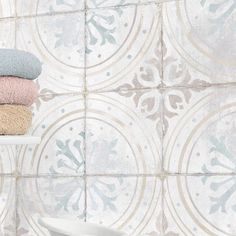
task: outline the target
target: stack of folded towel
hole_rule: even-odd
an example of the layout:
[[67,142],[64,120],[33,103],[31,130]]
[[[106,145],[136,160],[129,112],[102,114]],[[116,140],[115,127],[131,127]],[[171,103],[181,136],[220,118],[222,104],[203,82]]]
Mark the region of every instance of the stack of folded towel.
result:
[[30,107],[34,102],[38,95],[38,88],[33,80],[37,78],[41,73],[42,69],[41,62],[33,55],[27,52],[11,49],[0,49],[0,135],[18,135],[27,133],[28,130],[31,125],[32,115]]

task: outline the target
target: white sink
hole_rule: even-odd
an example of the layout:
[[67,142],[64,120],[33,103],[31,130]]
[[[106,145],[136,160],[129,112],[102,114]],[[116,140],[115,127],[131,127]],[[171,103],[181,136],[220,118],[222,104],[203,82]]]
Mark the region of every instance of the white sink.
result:
[[77,220],[72,220],[56,218],[42,218],[40,219],[39,220],[39,224],[44,227],[50,232],[51,236],[127,236],[124,233],[117,231],[101,226],[89,223],[82,222]]

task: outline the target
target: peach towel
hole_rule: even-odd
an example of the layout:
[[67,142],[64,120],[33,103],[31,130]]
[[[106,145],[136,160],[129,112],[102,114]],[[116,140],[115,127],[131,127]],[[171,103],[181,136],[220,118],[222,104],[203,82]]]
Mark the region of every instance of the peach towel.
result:
[[32,105],[35,101],[38,95],[38,87],[33,81],[29,80],[22,79],[17,77],[0,77],[0,104],[19,104],[23,105],[28,106]]
[[30,110],[30,109],[25,106],[17,105],[0,105],[0,135],[19,135],[27,133],[27,132],[30,127],[32,119],[32,114]]

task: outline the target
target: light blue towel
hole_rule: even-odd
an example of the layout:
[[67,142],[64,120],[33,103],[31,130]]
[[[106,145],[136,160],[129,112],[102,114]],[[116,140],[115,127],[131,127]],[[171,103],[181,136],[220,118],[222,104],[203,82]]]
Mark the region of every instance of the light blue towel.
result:
[[41,73],[42,69],[42,65],[38,58],[32,54],[24,51],[12,49],[0,49],[0,76],[12,76],[19,77],[27,79],[32,80],[36,79]]

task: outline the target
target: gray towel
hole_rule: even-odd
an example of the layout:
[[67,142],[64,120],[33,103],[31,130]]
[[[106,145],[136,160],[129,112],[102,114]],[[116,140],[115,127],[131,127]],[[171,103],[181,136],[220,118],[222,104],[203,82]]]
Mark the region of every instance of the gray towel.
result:
[[42,65],[38,58],[32,54],[27,52],[13,49],[0,49],[0,76],[14,76],[32,80],[36,79],[41,73],[42,69]]

